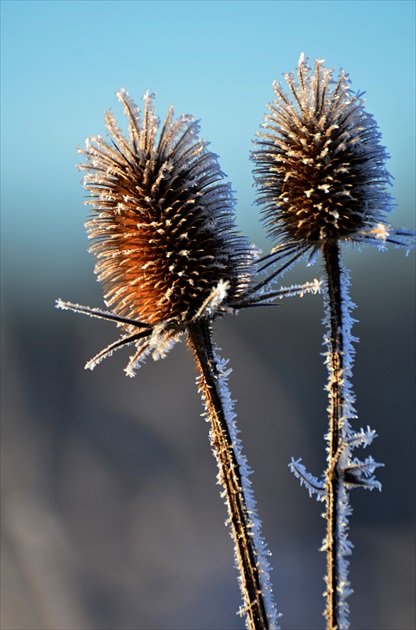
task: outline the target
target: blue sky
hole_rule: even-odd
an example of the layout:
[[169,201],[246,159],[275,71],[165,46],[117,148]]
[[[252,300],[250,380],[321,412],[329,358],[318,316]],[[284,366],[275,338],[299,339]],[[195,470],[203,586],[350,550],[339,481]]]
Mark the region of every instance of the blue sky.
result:
[[273,94],[272,81],[295,69],[301,51],[311,58],[325,58],[328,66],[347,70],[354,89],[366,91],[368,109],[378,122],[391,157],[388,168],[395,178],[393,193],[398,205],[391,220],[396,224],[414,225],[415,113],[415,3],[410,1],[249,1],[245,2],[107,1],[1,1],[2,160],[2,211],[3,271],[6,282],[28,283],[28,263],[41,282],[64,283],[92,276],[93,258],[86,254],[87,242],[83,225],[86,217],[76,147],[84,144],[86,136],[104,132],[103,112],[112,106],[119,119],[123,117],[114,93],[122,86],[139,102],[146,89],[156,92],[156,109],[161,118],[172,103],[177,114],[186,112],[201,120],[201,136],[211,142],[211,149],[219,155],[221,167],[230,177],[238,199],[237,212],[239,225],[259,246],[268,248],[255,206],[249,155],[253,139]]

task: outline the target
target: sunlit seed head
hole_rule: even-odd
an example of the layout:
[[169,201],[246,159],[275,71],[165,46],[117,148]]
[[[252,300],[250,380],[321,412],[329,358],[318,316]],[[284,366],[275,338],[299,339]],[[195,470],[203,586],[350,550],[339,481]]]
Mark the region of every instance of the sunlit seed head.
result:
[[96,257],[96,272],[104,287],[104,295],[107,305],[118,314],[150,324],[156,324],[173,320],[176,325],[184,325],[199,313],[219,284],[226,283],[227,291],[226,301],[238,298],[248,286],[253,253],[249,242],[237,233],[234,221],[234,200],[229,184],[225,183],[216,156],[207,150],[207,144],[198,137],[199,125],[188,115],[175,119],[171,107],[161,128],[153,107],[153,96],[145,94],[143,116],[125,91],[117,94],[128,120],[129,136],[125,136],[118,127],[112,112],[106,113],[106,126],[111,138],[107,141],[98,136],[90,138],[80,152],[86,156],[86,163],[79,167],[85,171],[84,185],[91,195],[86,203],[92,205],[92,215],[86,225],[92,244],[90,249]]
[[290,92],[286,94],[280,84],[274,84],[275,98],[268,107],[269,111],[256,141],[257,148],[253,153],[255,180],[259,193],[258,204],[262,206],[270,236],[281,241],[289,240],[313,246],[329,239],[343,239],[360,240],[360,234],[384,222],[383,213],[391,210],[391,197],[388,191],[391,178],[384,166],[388,156],[384,147],[380,145],[380,132],[372,116],[365,111],[362,94],[351,92],[348,76],[341,70],[337,79],[333,78],[333,71],[325,68],[322,60],[316,60],[313,71],[302,55],[298,63],[297,78],[292,74],[284,75]]

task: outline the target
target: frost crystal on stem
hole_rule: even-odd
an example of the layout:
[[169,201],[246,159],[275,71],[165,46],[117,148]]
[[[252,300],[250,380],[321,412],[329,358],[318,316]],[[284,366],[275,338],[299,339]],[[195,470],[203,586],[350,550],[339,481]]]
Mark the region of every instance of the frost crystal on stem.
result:
[[268,303],[276,297],[319,289],[315,283],[282,291],[265,292],[266,283],[250,284],[256,267],[256,252],[247,239],[239,234],[235,226],[234,201],[229,183],[225,183],[216,157],[198,136],[199,126],[190,116],[175,117],[170,108],[161,129],[153,107],[153,96],[145,94],[143,117],[127,93],[122,90],[118,95],[129,123],[129,138],[124,137],[111,112],[105,115],[110,142],[98,136],[87,140],[85,149],[79,150],[87,159],[80,167],[85,172],[84,186],[90,194],[91,216],[86,225],[96,263],[95,271],[104,288],[104,298],[109,312],[58,300],[57,307],[112,321],[122,330],[122,336],[90,360],[85,366],[92,369],[103,359],[125,345],[133,345],[134,350],[125,372],[131,377],[149,353],[156,359],[163,358],[181,336],[185,335],[194,354],[199,377],[199,386],[204,398],[211,427],[211,443],[219,468],[219,480],[226,500],[244,606],[241,611],[250,630],[276,630],[278,616],[273,600],[266,549],[255,512],[255,504],[248,476],[249,472],[238,441],[223,367],[212,348],[210,323],[218,316],[237,309]]
[[382,489],[373,474],[379,465],[369,456],[363,462],[351,455],[355,448],[369,446],[376,434],[371,429],[355,431],[351,424],[356,418],[351,378],[354,355],[351,312],[353,305],[349,297],[349,276],[342,264],[340,247],[342,243],[372,244],[383,250],[388,243],[408,249],[414,246],[414,233],[404,229],[396,230],[386,222],[385,213],[391,211],[390,176],[384,165],[388,156],[380,141],[381,136],[374,118],[364,110],[363,94],[351,92],[348,76],[342,70],[337,78],[317,60],[313,71],[301,54],[296,77],[292,74],[285,75],[290,94],[285,93],[280,84],[274,83],[275,96],[258,137],[253,155],[256,182],[259,192],[257,203],[261,205],[270,236],[277,242],[267,259],[267,264],[278,264],[278,273],[307,253],[309,265],[321,254],[325,266],[324,290],[326,336],[326,352],[329,429],[327,436],[327,469],[321,481],[307,472],[300,460],[292,460],[290,468],[312,495],[326,504],[327,533],[323,546],[327,556],[326,593],[326,617],[328,630],[345,630],[349,628],[347,599],[351,592],[348,576],[348,557],[353,549],[348,537],[350,507],[348,491],[354,487]]
[[227,379],[231,370],[226,369],[226,362],[220,359],[212,345],[209,325],[191,325],[188,330],[188,342],[194,354],[199,373],[198,384],[206,409],[207,418],[211,424],[210,439],[219,470],[218,483],[222,488],[229,515],[228,522],[234,542],[235,560],[239,575],[239,582],[244,604],[239,613],[246,618],[247,628],[260,629],[266,628],[277,629],[278,616],[273,599],[272,588],[269,575],[270,568],[268,560],[269,552],[261,534],[261,524],[256,511],[256,503],[249,478],[251,471],[243,454],[227,383]]

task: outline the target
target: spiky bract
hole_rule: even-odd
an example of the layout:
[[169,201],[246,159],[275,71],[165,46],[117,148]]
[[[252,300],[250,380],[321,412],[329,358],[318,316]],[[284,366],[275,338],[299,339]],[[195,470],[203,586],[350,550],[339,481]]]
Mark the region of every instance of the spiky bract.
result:
[[105,289],[105,302],[117,314],[152,325],[171,323],[176,328],[184,326],[203,310],[212,293],[221,282],[227,286],[225,301],[236,299],[248,285],[253,254],[248,241],[236,233],[234,222],[234,201],[229,184],[222,182],[223,176],[215,155],[207,150],[207,144],[198,137],[198,124],[188,115],[175,119],[170,107],[159,135],[159,122],[155,115],[151,95],[145,94],[143,117],[126,92],[120,91],[117,96],[123,104],[129,125],[129,139],[123,135],[110,111],[106,115],[106,125],[111,138],[108,142],[98,136],[87,140],[87,148],[79,151],[87,156],[87,162],[79,167],[86,171],[84,185],[91,195],[87,203],[93,205],[92,216],[86,225],[92,243],[91,250],[96,256],[96,272]]
[[347,75],[341,70],[337,79],[333,78],[333,70],[324,68],[322,60],[316,60],[314,73],[302,55],[298,63],[297,80],[292,73],[284,75],[292,95],[286,94],[279,83],[274,83],[275,98],[269,106],[262,131],[258,133],[257,148],[253,153],[256,183],[260,193],[257,203],[263,207],[264,217],[272,238],[305,248],[320,246],[323,241],[337,239],[389,241],[383,213],[391,210],[391,197],[388,191],[390,176],[384,166],[388,156],[384,147],[380,145],[380,134],[374,118],[365,111],[362,94],[351,92]]

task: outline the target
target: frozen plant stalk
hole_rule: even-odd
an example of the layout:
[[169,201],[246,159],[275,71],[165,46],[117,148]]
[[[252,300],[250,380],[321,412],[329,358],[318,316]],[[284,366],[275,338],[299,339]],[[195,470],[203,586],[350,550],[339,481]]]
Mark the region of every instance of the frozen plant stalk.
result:
[[378,465],[371,456],[362,461],[352,456],[355,448],[368,446],[377,434],[369,428],[357,431],[350,423],[356,419],[351,379],[354,356],[351,312],[353,305],[348,295],[349,275],[342,263],[340,247],[342,243],[370,244],[384,250],[387,243],[411,248],[413,235],[405,230],[396,230],[386,223],[384,213],[391,210],[390,177],[384,166],[388,156],[380,141],[380,133],[372,116],[365,111],[363,94],[351,92],[347,75],[341,70],[337,79],[323,65],[323,60],[316,60],[314,71],[301,54],[296,77],[292,74],[285,75],[290,94],[285,92],[280,84],[274,83],[275,98],[270,105],[253,154],[256,182],[259,192],[258,204],[262,206],[269,233],[277,242],[269,259],[285,267],[304,254],[308,255],[310,265],[318,253],[322,256],[325,270],[324,293],[326,334],[325,339],[326,351],[329,428],[327,436],[327,467],[323,479],[319,480],[307,473],[300,460],[292,460],[291,469],[312,494],[325,503],[326,535],[323,546],[327,556],[326,591],[326,617],[328,630],[344,630],[349,628],[347,598],[351,592],[348,576],[348,557],[353,549],[348,537],[348,518],[351,512],[348,491],[354,487],[381,490],[381,485],[373,476]]
[[96,272],[104,287],[105,302],[110,311],[104,311],[57,300],[57,307],[114,321],[122,332],[121,337],[90,360],[85,367],[92,368],[104,358],[123,345],[133,345],[134,352],[125,370],[130,377],[149,353],[156,359],[164,356],[179,338],[185,334],[196,361],[199,388],[203,397],[210,426],[210,440],[219,468],[218,478],[226,503],[243,601],[241,612],[249,629],[274,629],[278,627],[269,574],[268,553],[262,538],[249,478],[249,470],[241,450],[226,381],[227,371],[212,346],[211,325],[216,317],[239,308],[257,305],[278,295],[279,291],[264,293],[265,285],[249,286],[255,265],[255,252],[247,240],[236,232],[234,220],[234,201],[229,184],[225,184],[216,158],[198,136],[198,124],[189,116],[174,117],[170,108],[159,134],[159,122],[155,115],[151,95],[145,94],[143,116],[125,91],[118,94],[128,120],[130,137],[124,137],[111,113],[106,114],[106,125],[111,138],[107,141],[98,136],[87,140],[86,149],[79,151],[86,156],[84,186],[90,192],[91,217],[86,225],[96,262]]

